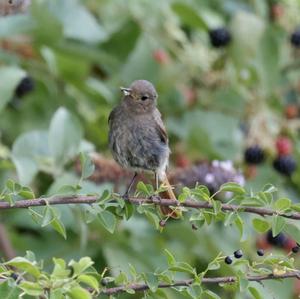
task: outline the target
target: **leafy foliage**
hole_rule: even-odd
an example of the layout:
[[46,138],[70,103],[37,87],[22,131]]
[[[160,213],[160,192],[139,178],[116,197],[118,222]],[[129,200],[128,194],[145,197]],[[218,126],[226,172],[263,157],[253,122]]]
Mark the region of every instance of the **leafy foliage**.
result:
[[[288,178],[273,170],[272,162],[277,156],[275,141],[278,136],[285,135],[293,143],[292,159],[299,164],[299,52],[288,39],[298,24],[299,3],[295,0],[269,1],[179,1],[81,1],[75,0],[55,1],[33,1],[26,13],[0,17],[0,201],[10,206],[1,216],[13,246],[19,256],[1,265],[0,298],[29,298],[43,295],[50,298],[89,298],[110,287],[125,285],[125,291],[119,298],[140,298],[141,294],[129,287],[133,283],[145,283],[150,289],[143,293],[144,298],[245,298],[292,298],[294,291],[293,281],[285,280],[280,284],[269,282],[258,284],[247,280],[246,274],[280,274],[299,268],[298,258],[290,253],[290,247],[280,247],[264,243],[267,231],[274,237],[282,234],[295,244],[300,242],[299,221],[288,217],[299,212],[299,168]],[[213,191],[204,185],[185,186],[177,192],[184,219],[175,221],[161,215],[154,203],[132,204],[119,197],[126,184],[126,177],[119,185],[109,178],[98,183],[94,176],[93,151],[101,152],[102,157],[109,157],[107,142],[107,118],[112,108],[120,99],[119,86],[127,86],[134,80],[140,78],[153,81],[159,93],[158,105],[167,127],[172,151],[170,167],[194,164],[201,160],[231,160],[247,177],[246,185],[229,182]],[[244,148],[259,143],[266,156],[265,162],[253,168],[243,162]],[[230,44],[220,48],[213,48],[208,33],[215,28],[226,28],[232,38]],[[157,196],[162,189],[156,190],[146,181],[137,183],[135,196],[144,199]],[[35,89],[21,98],[16,97],[16,87],[27,75],[35,81]],[[51,199],[81,197],[94,197],[93,203],[53,205]],[[211,276],[233,276],[238,280],[232,284],[209,285],[202,282],[203,278]],[[224,257],[238,249],[243,248],[244,258],[228,266],[223,263]],[[18,202],[44,199],[43,206],[31,206],[27,211],[13,208]],[[160,283],[169,283],[183,279],[192,279],[191,285],[163,289],[157,288]],[[272,216],[244,212],[249,207],[272,210]],[[267,254],[262,258],[256,257],[256,251],[264,244]],[[19,281],[11,278],[12,266],[17,270]],[[203,206],[197,209],[186,206],[189,201]],[[235,209],[223,209],[224,205],[233,205]],[[167,261],[160,255],[166,253]]]

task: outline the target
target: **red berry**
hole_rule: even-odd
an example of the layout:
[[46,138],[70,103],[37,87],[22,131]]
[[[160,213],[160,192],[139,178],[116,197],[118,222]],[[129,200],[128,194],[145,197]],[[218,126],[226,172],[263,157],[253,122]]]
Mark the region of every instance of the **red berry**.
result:
[[293,149],[293,145],[290,139],[286,137],[279,137],[276,141],[276,148],[279,156],[280,155],[288,155],[292,153]]
[[256,242],[257,249],[258,248],[265,250],[270,249],[272,247],[270,243],[267,240],[266,236],[264,235],[260,237],[259,237]]
[[284,10],[283,6],[277,3],[275,4],[273,4],[271,8],[271,18],[274,20],[278,19],[283,16],[284,12]]
[[247,179],[252,179],[256,177],[257,175],[257,169],[256,165],[247,165],[246,169],[245,170],[244,174]]
[[195,105],[197,101],[197,92],[195,88],[189,87],[184,87],[182,91],[184,98],[186,103],[189,107]]
[[164,220],[160,220],[159,225],[161,227],[165,227],[166,225],[166,221]]
[[161,49],[155,49],[153,53],[153,57],[155,60],[156,61],[160,64],[167,64],[169,61],[169,56],[165,50]]
[[299,109],[297,105],[293,104],[290,104],[285,107],[285,114],[286,118],[291,119],[298,117],[299,113]]
[[175,163],[177,167],[184,168],[188,167],[190,164],[190,162],[188,158],[185,154],[181,153],[178,153],[176,156]]
[[291,250],[295,247],[297,247],[297,243],[292,239],[291,238],[287,238],[287,239],[284,245],[284,248],[286,251],[287,252],[293,251]]
[[300,295],[300,280],[295,280],[294,291],[294,292],[296,296]]

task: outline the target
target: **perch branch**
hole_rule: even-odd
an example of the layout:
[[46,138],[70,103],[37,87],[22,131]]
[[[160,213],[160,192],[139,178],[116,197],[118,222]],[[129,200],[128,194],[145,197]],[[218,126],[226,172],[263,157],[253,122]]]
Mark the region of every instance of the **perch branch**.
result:
[[[254,281],[258,282],[266,280],[276,280],[290,278],[295,278],[300,279],[300,271],[292,271],[281,275],[277,275],[271,274],[267,275],[247,276],[247,281]],[[124,285],[105,289],[100,293],[107,295],[111,295],[119,293],[124,292],[128,289],[132,289],[136,291],[144,291],[149,289],[148,284],[132,284],[128,285]],[[233,276],[229,276],[225,277],[221,277],[203,278],[201,283],[208,284],[229,283],[233,283],[237,281],[237,278]],[[158,288],[168,288],[182,286],[189,286],[195,281],[192,279],[185,280],[181,280],[177,281],[171,284],[163,283],[159,283]]]
[[[16,201],[13,206],[6,202],[0,202],[0,210],[22,208],[26,208],[40,206],[44,206],[47,204],[51,205],[72,204],[90,204],[95,203],[99,200],[99,196],[74,195],[76,196],[57,196],[46,198],[40,198],[28,200],[24,200]],[[191,208],[196,209],[213,209],[213,204],[206,202],[197,201],[189,199],[183,202],[180,202],[176,200],[166,199],[162,199],[155,197],[146,199],[144,198],[138,198],[132,197],[127,199],[125,197],[124,200],[132,204],[138,205],[145,204],[153,204],[162,206],[181,207]],[[223,203],[221,206],[221,211],[242,212],[257,214],[263,216],[267,216],[278,215],[287,218],[291,219],[300,220],[300,213],[296,212],[283,213],[272,209],[263,207],[243,206]]]

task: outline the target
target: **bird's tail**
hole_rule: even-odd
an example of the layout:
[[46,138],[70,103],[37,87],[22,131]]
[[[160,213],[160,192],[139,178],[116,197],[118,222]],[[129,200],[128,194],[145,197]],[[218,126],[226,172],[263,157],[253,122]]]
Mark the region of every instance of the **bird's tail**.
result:
[[[173,191],[173,189],[171,185],[168,180],[167,176],[164,176],[164,178],[162,181],[163,187],[167,188],[165,189],[167,190],[163,192],[159,195],[163,197],[162,198],[166,199],[177,200],[177,199]],[[161,206],[160,209],[163,214],[168,216],[169,217],[177,219],[181,217],[182,214],[180,208],[174,208],[166,206]]]

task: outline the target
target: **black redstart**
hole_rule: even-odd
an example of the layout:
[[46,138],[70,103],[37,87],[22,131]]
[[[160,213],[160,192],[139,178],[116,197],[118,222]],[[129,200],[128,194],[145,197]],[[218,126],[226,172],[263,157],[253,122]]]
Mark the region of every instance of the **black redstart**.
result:
[[[168,195],[170,199],[176,199],[172,189],[167,179],[166,170],[168,163],[170,151],[168,144],[168,137],[159,111],[156,106],[158,96],[154,87],[149,81],[143,80],[137,80],[132,83],[129,88],[120,88],[124,94],[123,99],[120,104],[113,109],[109,116],[109,144],[113,157],[122,167],[136,171],[124,195],[128,197],[131,188],[139,171],[149,171],[155,173],[156,188],[160,179],[166,187]],[[161,209],[165,213],[170,213],[171,209]]]

